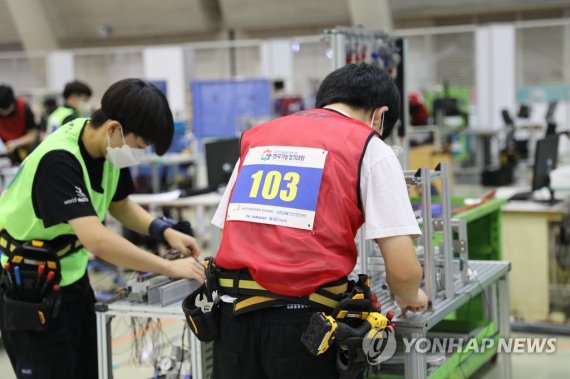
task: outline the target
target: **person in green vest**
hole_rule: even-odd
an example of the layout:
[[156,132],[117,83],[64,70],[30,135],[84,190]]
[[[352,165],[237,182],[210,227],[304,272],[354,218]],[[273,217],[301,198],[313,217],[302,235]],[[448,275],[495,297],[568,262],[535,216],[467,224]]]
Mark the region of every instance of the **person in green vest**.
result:
[[[153,145],[158,155],[163,155],[171,144],[174,131],[173,117],[165,96],[155,87],[139,79],[125,79],[111,85],[102,98],[101,108],[95,111],[91,118],[77,118],[48,136],[22,164],[16,176],[0,198],[0,247],[2,254],[0,301],[0,332],[17,378],[98,378],[95,300],[87,273],[88,252],[112,264],[143,272],[152,272],[174,278],[204,280],[204,269],[197,259],[200,252],[195,238],[174,229],[166,220],[152,216],[128,197],[135,190],[128,167],[139,164],[146,148]],[[167,260],[139,248],[102,224],[108,212],[128,229],[165,242],[186,257],[173,261]],[[30,246],[43,246],[60,255],[61,276],[57,287],[52,284],[59,275],[49,274],[53,269],[48,261],[41,274],[38,263],[38,283],[34,274],[29,280],[32,288],[26,288],[26,278],[21,278],[20,264],[36,264],[42,257],[20,260],[13,247]],[[47,328],[37,331],[37,319],[42,327],[51,313],[39,315],[26,313],[19,308],[24,302],[28,307],[54,297],[56,292],[61,300],[59,315],[49,321]],[[26,294],[35,298],[31,301],[22,297]],[[15,311],[24,317],[14,318]]]
[[46,133],[49,134],[53,132],[61,126],[69,122],[78,117],[88,115],[90,110],[88,102],[92,95],[92,90],[86,83],[79,81],[73,81],[66,84],[63,92],[64,104],[56,108],[48,117]]

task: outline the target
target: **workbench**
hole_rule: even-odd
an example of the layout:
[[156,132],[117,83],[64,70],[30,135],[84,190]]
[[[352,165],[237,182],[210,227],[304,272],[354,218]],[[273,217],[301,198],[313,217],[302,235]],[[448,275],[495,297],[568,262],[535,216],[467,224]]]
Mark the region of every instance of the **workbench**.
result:
[[[112,367],[111,324],[115,316],[151,318],[160,318],[179,319],[185,322],[185,316],[182,310],[181,301],[172,304],[165,307],[156,306],[152,306],[145,304],[132,303],[126,299],[122,299],[108,304],[100,303],[96,304],[97,335],[99,379],[113,379]],[[203,364],[201,343],[192,332],[188,332],[188,337],[191,355],[191,363],[192,377],[197,379],[204,378],[203,373]],[[196,281],[192,281],[192,292],[201,285]]]
[[[455,283],[456,296],[451,300],[436,301],[432,309],[422,314],[410,314],[405,317],[395,317],[396,333],[409,338],[422,338],[449,314],[468,302],[477,295],[483,292],[488,300],[484,303],[488,305],[487,314],[489,322],[497,326],[500,337],[508,339],[510,329],[508,291],[508,281],[507,276],[511,266],[508,262],[496,261],[470,261],[470,267],[477,273],[476,278],[465,286],[459,279]],[[133,304],[126,300],[122,300],[108,304],[98,304],[97,309],[97,323],[99,374],[99,379],[112,379],[111,322],[115,316],[158,318],[174,318],[184,320],[184,315],[179,302],[166,307],[159,307],[140,304]],[[452,371],[456,361],[451,358],[429,375],[425,355],[413,351],[409,354],[405,354],[405,379],[413,379],[434,378],[437,372]],[[200,343],[193,334],[189,332],[189,341],[191,358],[192,378],[200,379],[205,378],[202,353]],[[392,309],[397,316],[399,312],[387,292],[379,288],[380,282],[373,286],[373,291],[380,295],[379,300],[382,304],[383,313]],[[506,379],[510,378],[511,368],[509,355],[505,354],[501,356],[502,373],[501,378]],[[477,362],[477,369],[483,362]],[[199,284],[195,282],[196,289]]]
[[[502,338],[508,338],[510,331],[510,322],[508,276],[510,269],[510,263],[502,261],[469,261],[469,267],[476,272],[476,277],[465,286],[459,279],[454,282],[455,295],[453,299],[436,300],[431,309],[421,314],[410,313],[403,317],[397,317],[393,318],[397,335],[408,338],[426,338],[428,332],[432,329],[448,315],[481,293],[485,296],[485,312],[489,325],[494,324],[488,330],[493,332],[498,327],[498,336]],[[456,369],[460,369],[462,374],[468,375],[476,370],[494,355],[493,351],[477,361],[471,362],[463,362],[457,357],[458,353],[449,357],[447,361],[428,374],[428,366],[425,355],[412,348],[410,353],[404,354],[404,370],[406,379],[445,378],[450,377],[452,372]],[[373,277],[372,291],[380,295],[379,300],[382,305],[382,314],[392,310],[397,316],[400,312],[387,292],[381,288],[382,283],[376,283]],[[501,368],[501,378],[506,379],[511,378],[511,363],[509,354],[501,354],[500,360]],[[492,338],[493,333],[482,337]],[[475,356],[469,359],[476,359]],[[459,368],[460,363],[463,367]]]
[[567,202],[560,202],[553,205],[528,201],[511,201],[502,207],[503,217],[502,238],[504,259],[511,261],[513,265],[511,276],[511,310],[514,315],[527,321],[542,322],[549,320],[550,310],[550,280],[549,275],[550,265],[554,264],[552,260],[554,246],[552,226],[560,222],[569,212],[569,206]]

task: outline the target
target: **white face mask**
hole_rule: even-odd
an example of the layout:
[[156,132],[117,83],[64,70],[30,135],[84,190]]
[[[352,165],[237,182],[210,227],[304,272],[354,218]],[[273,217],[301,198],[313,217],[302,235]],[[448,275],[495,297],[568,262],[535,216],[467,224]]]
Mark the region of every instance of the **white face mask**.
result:
[[120,147],[110,147],[110,138],[108,135],[108,144],[106,158],[108,160],[116,167],[120,169],[122,168],[134,166],[140,164],[145,155],[145,149],[139,148],[133,148],[129,146],[125,143],[124,136],[121,127],[121,134],[123,141],[123,145]]
[[77,105],[77,110],[80,115],[84,116],[88,116],[90,113],[90,107],[88,102],[83,101],[79,101]]
[[0,116],[7,116],[11,114],[15,108],[15,104],[14,103],[9,106],[10,107],[3,109],[5,108],[0,108]]

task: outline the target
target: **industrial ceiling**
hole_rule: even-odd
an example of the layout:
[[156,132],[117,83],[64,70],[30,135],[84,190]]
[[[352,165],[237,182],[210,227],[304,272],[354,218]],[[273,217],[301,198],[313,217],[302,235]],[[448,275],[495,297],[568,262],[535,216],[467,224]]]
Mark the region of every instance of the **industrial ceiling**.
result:
[[[228,31],[237,31],[239,36],[246,37],[250,34],[257,37],[264,33],[271,37],[283,32],[298,33],[307,30],[319,30],[337,25],[350,25],[354,19],[350,12],[350,2],[357,0],[123,0],[0,0],[0,48],[4,50],[8,47],[19,47],[21,43],[22,21],[11,12],[9,2],[29,2],[29,12],[43,12],[60,46],[73,47],[89,46],[94,44],[126,42],[141,43],[157,41],[162,42],[186,40],[206,40],[226,38]],[[570,1],[566,0],[388,0],[395,26],[406,27],[437,25],[437,20],[446,19],[468,20],[474,20],[470,17],[501,13],[510,15],[540,13],[547,9],[563,16],[570,7]]]

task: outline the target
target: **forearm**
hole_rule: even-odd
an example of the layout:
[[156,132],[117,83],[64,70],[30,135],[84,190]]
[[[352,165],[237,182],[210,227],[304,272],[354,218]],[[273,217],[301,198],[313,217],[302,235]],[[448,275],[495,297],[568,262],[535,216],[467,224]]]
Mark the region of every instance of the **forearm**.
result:
[[115,265],[128,268],[134,270],[145,272],[154,272],[165,275],[169,275],[168,261],[139,248],[124,238],[104,227],[98,232],[100,236],[90,250],[96,256],[106,261]]
[[[96,216],[86,216],[68,220],[68,222],[85,248],[96,256],[118,266],[124,267],[139,271],[148,272],[154,272],[174,278],[196,279],[203,280],[203,267],[193,258],[186,258],[175,261],[166,260],[154,255],[139,248],[119,235],[109,230],[100,222]],[[196,253],[195,256],[199,255],[199,249],[195,246],[191,246]],[[193,238],[189,236],[183,235],[186,239],[191,239],[191,242],[195,242]],[[178,241],[183,245],[185,241]]]
[[390,289],[395,295],[407,300],[408,299],[415,298],[421,283],[421,266],[418,271],[420,275],[411,276],[405,279],[399,278],[395,275],[388,271],[386,280],[388,285]]
[[36,141],[37,135],[37,130],[33,129],[31,130],[30,130],[23,136],[14,140],[12,140],[12,144],[13,142],[15,148],[28,145],[33,143]]
[[128,199],[125,199],[121,201],[113,203],[110,208],[110,213],[123,225],[129,229],[143,235],[149,235],[149,226],[154,217],[139,205]]
[[376,240],[384,257],[386,270],[386,276],[387,282],[392,292],[399,297],[406,299],[414,298],[418,291],[422,277],[422,270],[418,260],[416,254],[411,238],[407,236],[399,236],[380,240]]

